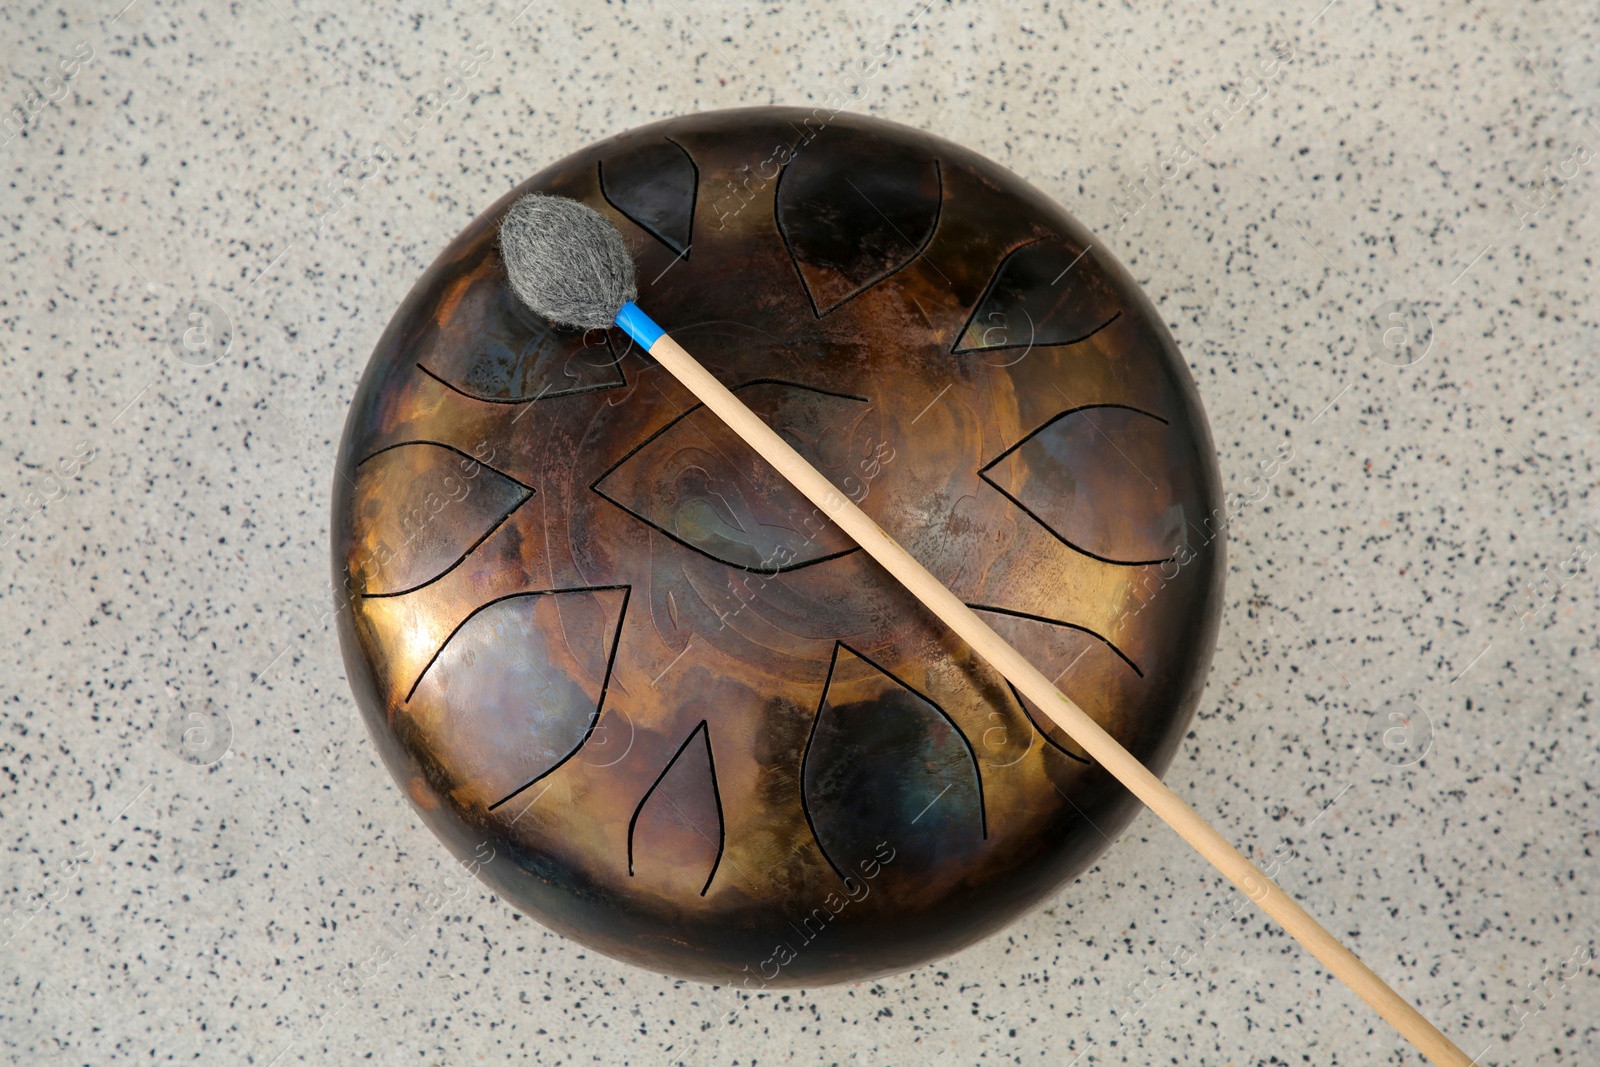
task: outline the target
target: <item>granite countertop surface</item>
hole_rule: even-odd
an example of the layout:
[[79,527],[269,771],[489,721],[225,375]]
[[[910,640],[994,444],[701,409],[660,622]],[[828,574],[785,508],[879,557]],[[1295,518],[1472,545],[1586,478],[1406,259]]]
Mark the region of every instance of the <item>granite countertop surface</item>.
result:
[[[533,171],[602,136],[675,113],[757,104],[840,106],[940,133],[1014,170],[1074,212],[1141,283],[1190,364],[1212,426],[1225,490],[1251,497],[1231,527],[1224,621],[1208,687],[1168,780],[1483,1064],[1600,1063],[1600,838],[1597,419],[1600,318],[1600,9],[1591,4],[1354,0],[1134,5],[1098,1],[775,5],[713,0],[586,4],[330,4],[322,0],[69,0],[0,10],[0,273],[0,590],[0,1057],[11,1063],[768,1065],[1418,1064],[1400,1038],[1257,913],[1206,926],[1228,890],[1148,813],[1044,907],[955,957],[872,983],[752,994],[660,977],[604,958],[536,925],[476,884],[401,939],[393,922],[437,895],[454,866],[382,767],[351,697],[328,612],[329,487],[344,415],[375,339],[423,268],[468,221]],[[842,74],[887,44],[883,71],[841,104]],[[329,1012],[327,991],[360,964],[355,993]],[[177,742],[186,721],[212,731],[202,753]],[[1230,118],[1207,139],[1194,133],[1217,106]]]

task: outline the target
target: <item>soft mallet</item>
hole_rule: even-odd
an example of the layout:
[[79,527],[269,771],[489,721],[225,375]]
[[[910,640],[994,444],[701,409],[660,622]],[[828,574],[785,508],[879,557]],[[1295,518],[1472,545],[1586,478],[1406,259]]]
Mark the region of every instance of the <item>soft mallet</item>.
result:
[[533,194],[515,201],[500,227],[500,246],[512,289],[530,308],[558,326],[588,329],[618,326],[653,357],[978,654],[1072,737],[1083,749],[1438,1067],[1473,1067],[1469,1058],[1121,745],[727,389],[633,302],[637,294],[634,263],[620,234],[610,222],[587,205],[565,198]]

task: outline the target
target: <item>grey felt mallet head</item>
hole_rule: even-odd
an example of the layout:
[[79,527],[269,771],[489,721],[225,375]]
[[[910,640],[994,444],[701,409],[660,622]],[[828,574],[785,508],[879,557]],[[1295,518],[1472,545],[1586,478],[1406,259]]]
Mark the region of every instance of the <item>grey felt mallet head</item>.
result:
[[585,204],[565,197],[529,193],[514,202],[498,230],[501,253],[513,292],[534,311],[559,326],[586,329],[610,327],[621,307],[637,296],[635,266],[619,232],[607,219]]

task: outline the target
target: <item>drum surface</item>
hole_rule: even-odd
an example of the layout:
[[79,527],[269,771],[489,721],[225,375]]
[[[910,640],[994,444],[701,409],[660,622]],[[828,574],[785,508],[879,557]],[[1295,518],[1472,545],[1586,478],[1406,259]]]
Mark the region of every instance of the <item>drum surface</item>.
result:
[[339,633],[352,687],[384,759],[423,820],[503,898],[547,926],[604,953],[670,974],[753,987],[853,980],[905,969],[968,945],[1054,894],[1121,831],[1137,804],[619,331],[554,331],[511,296],[495,243],[496,226],[514,197],[534,190],[582,199],[615,222],[639,263],[639,305],[1140,759],[1161,771],[1183,736],[1204,682],[1218,627],[1223,569],[1219,476],[1195,386],[1165,327],[1127,273],[1060,207],[1010,172],[954,144],[880,120],[796,109],[754,109],[694,115],[632,130],[567,157],[518,187],[461,233],[411,291],[376,348],[353,402],[338,460],[332,524],[335,580],[350,595]]

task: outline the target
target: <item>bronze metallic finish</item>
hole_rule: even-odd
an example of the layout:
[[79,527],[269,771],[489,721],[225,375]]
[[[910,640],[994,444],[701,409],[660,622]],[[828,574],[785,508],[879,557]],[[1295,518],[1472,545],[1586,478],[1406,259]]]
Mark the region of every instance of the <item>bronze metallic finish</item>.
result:
[[351,602],[338,621],[350,681],[386,763],[431,828],[500,894],[542,923],[604,953],[664,972],[754,988],[856,979],[905,969],[972,943],[1056,892],[1128,822],[1135,802],[939,625],[620,332],[557,333],[514,301],[494,245],[495,226],[514,197],[533,190],[583,199],[616,223],[639,262],[640,304],[741,397],[1140,758],[1159,770],[1171,759],[1201,691],[1217,631],[1223,570],[1218,473],[1195,387],[1165,328],[1125,271],[1053,202],[999,166],[931,135],[843,113],[756,109],[695,115],[630,131],[569,156],[515,189],[458,236],[412,290],[376,348],[352,405],[333,493],[334,569]]

